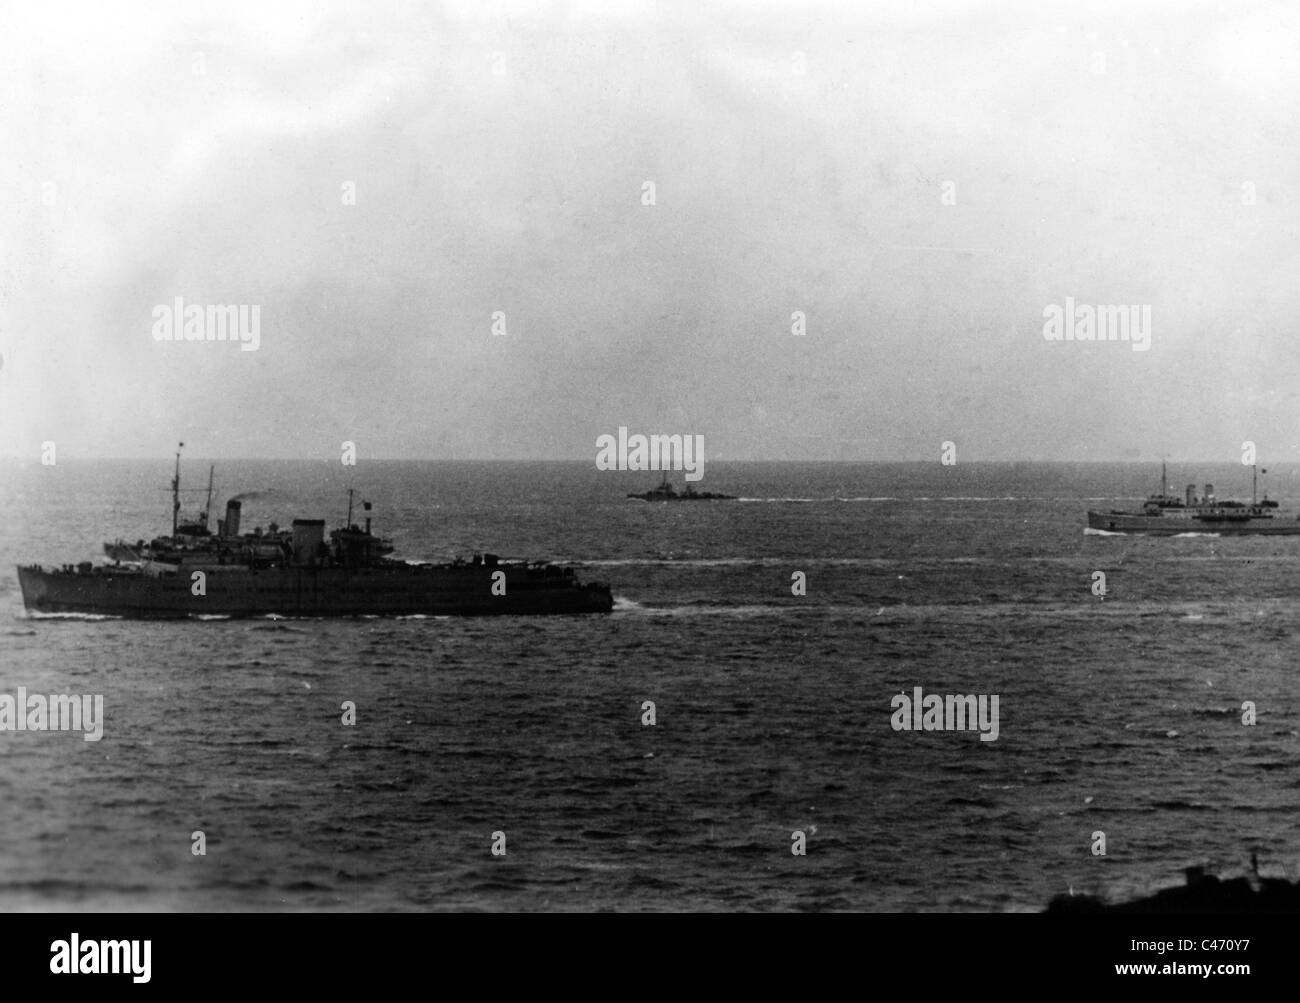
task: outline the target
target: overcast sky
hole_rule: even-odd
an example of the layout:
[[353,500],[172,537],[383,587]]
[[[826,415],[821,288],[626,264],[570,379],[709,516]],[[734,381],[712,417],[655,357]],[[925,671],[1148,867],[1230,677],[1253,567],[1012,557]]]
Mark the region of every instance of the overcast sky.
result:
[[[226,2],[136,11],[119,5],[5,4],[0,33],[0,267],[0,453],[37,458],[46,440],[64,457],[169,456],[180,438],[194,457],[337,457],[345,439],[369,458],[595,458],[597,435],[617,432],[704,434],[708,459],[938,459],[943,441],[956,442],[959,459],[1236,459],[1246,438],[1269,460],[1300,460],[1300,10],[1294,3],[609,3],[534,5]],[[1076,303],[1150,305],[1151,348],[1044,340],[1044,307]],[[154,340],[154,307],[184,302],[259,306],[260,345]],[[505,313],[506,336],[492,335],[494,312]],[[791,334],[794,312],[806,316],[806,336]]]

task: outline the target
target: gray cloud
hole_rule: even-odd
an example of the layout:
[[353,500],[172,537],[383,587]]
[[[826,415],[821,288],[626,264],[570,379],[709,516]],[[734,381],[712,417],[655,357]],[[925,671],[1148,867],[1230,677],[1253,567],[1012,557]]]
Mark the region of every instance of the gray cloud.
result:
[[[346,438],[371,457],[591,457],[596,435],[618,428],[705,434],[711,458],[928,458],[953,439],[966,459],[1103,459],[1139,453],[1234,458],[1244,437],[1278,460],[1295,454],[1297,207],[1298,16],[1286,5],[942,4],[911,11],[843,5],[567,6],[545,15],[524,9],[221,5],[164,16],[34,10],[1,45],[0,79],[15,101],[0,124],[13,157],[0,168],[7,190],[17,192],[0,275],[0,451],[32,456],[51,438],[65,455],[166,455],[179,436],[201,456],[333,456]],[[1043,341],[1043,307],[1069,296],[1082,303],[1150,303],[1153,350]],[[153,341],[150,311],[174,300],[262,305],[261,348]],[[510,335],[491,337],[492,312],[504,311]],[[791,312],[807,314],[808,336],[790,335]],[[641,205],[643,182],[655,182],[656,205]]]

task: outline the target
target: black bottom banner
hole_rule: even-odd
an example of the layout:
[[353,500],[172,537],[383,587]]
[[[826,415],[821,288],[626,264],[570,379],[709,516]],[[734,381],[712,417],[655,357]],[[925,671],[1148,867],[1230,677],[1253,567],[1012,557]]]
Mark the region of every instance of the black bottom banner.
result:
[[1195,984],[1230,993],[1280,987],[1296,971],[1294,936],[1288,916],[812,915],[476,914],[38,914],[9,914],[0,919],[0,942],[9,989],[137,992],[282,988],[331,992],[396,988],[417,979],[427,985],[459,984],[498,991],[515,982],[533,992],[550,986],[608,991],[616,987],[717,984],[732,992],[749,982],[766,990],[809,988],[842,979],[954,991],[1137,984],[1185,987]]

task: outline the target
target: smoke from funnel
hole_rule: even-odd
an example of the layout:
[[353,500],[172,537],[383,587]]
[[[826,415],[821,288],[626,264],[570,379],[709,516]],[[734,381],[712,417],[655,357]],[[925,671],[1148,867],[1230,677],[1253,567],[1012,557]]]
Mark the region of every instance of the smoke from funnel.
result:
[[239,501],[260,499],[269,496],[274,493],[272,489],[263,489],[243,492],[231,497],[229,501]]

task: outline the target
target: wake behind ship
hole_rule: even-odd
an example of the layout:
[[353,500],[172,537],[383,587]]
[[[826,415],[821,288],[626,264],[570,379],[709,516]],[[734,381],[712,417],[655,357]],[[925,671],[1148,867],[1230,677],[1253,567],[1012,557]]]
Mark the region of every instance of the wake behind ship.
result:
[[372,534],[369,516],[363,528],[351,523],[351,503],[346,527],[332,531],[326,543],[323,519],[294,519],[291,531],[276,527],[240,534],[240,501],[231,500],[215,534],[207,528],[207,511],[191,522],[179,522],[179,455],[173,483],[173,532],[145,544],[105,543],[105,551],[114,564],[97,566],[88,561],[51,569],[30,565],[17,568],[24,604],[29,611],[158,618],[212,615],[222,616],[481,615],[608,613],[614,605],[608,585],[579,582],[573,569],[544,562],[507,561],[489,553],[442,564],[406,562],[389,558],[393,544]]

